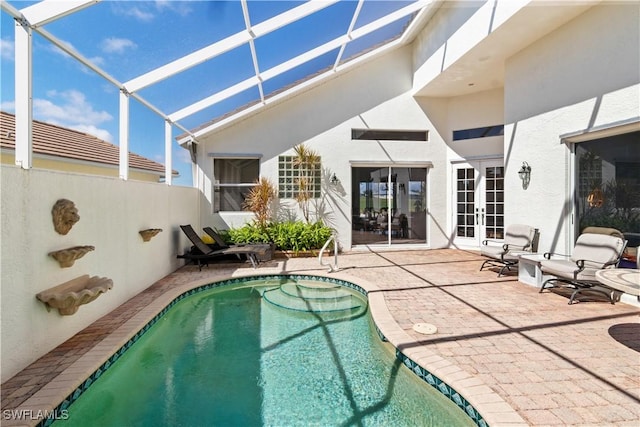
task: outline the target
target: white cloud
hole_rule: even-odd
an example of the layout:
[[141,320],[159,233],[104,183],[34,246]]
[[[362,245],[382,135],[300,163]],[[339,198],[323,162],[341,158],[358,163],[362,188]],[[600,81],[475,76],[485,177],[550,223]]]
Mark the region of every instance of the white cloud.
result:
[[81,132],[83,132],[95,136],[102,140],[113,143],[114,139],[110,132],[104,129],[101,129],[95,126],[91,125],[73,125],[68,127]]
[[148,22],[154,19],[155,15],[151,12],[145,11],[137,7],[136,7],[129,9],[129,10],[126,14],[144,22]]
[[15,109],[15,101],[4,101],[0,103],[0,110],[8,112],[13,112]]
[[188,15],[192,12],[192,8],[190,7],[189,2],[180,1],[164,0],[156,0],[155,2],[156,8],[160,11],[168,10],[176,13],[183,17]]
[[191,164],[191,158],[190,154],[188,150],[181,147],[179,147],[173,151],[173,154],[178,162],[187,163]]
[[152,21],[155,17],[154,13],[153,13],[145,8],[142,8],[138,6],[132,6],[132,2],[110,2],[113,12],[117,15],[131,17],[139,21],[146,22]]
[[14,61],[15,44],[14,41],[7,38],[2,38],[4,39],[0,39],[0,58],[4,60]]
[[188,1],[156,0],[153,6],[148,6],[143,3],[139,3],[132,7],[133,2],[110,2],[112,5],[112,9],[115,14],[122,16],[130,17],[142,22],[150,22],[154,20],[158,14],[167,11],[178,14],[183,17],[189,15],[193,10]]
[[101,45],[102,50],[107,53],[113,53],[120,54],[124,53],[127,49],[134,49],[138,46],[134,42],[128,39],[118,38],[114,37],[110,37],[103,40]]
[[95,57],[88,58],[90,62],[98,66],[101,66],[105,64],[105,61],[103,57],[97,56],[93,56]]
[[[66,58],[71,59],[71,56],[68,54],[66,52],[56,45],[52,43],[47,43],[46,45],[48,50],[56,54]],[[61,41],[61,43],[71,50],[76,51],[75,47],[69,42],[65,41]]]
[[107,130],[100,128],[101,124],[111,121],[114,118],[107,112],[94,110],[93,106],[87,101],[84,94],[76,90],[71,90],[60,92],[54,90],[46,93],[47,99],[38,98],[34,99],[33,106],[34,118],[49,123],[82,131],[96,136],[107,141],[112,141],[113,137]]

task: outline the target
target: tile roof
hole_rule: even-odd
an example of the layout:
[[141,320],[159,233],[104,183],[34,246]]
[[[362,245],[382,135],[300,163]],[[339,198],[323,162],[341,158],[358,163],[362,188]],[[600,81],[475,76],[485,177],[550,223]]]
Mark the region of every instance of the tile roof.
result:
[[[33,154],[39,154],[115,166],[119,166],[119,147],[86,133],[38,121],[33,119]],[[15,150],[15,114],[0,111],[0,148]],[[165,169],[164,165],[129,151],[129,168],[152,172],[164,175]],[[174,170],[172,175],[177,176],[178,172]]]

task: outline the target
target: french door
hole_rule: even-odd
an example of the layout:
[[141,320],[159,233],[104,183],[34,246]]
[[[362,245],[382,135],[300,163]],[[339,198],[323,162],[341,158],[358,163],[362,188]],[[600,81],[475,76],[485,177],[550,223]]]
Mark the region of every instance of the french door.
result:
[[484,160],[472,162],[453,164],[453,212],[454,242],[456,246],[478,248],[483,240],[488,239],[500,240],[504,238],[504,166],[502,160]]

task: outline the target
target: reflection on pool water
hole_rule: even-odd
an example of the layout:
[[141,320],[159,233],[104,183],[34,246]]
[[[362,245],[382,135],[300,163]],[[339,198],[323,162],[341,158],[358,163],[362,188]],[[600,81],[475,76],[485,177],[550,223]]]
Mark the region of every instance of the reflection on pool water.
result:
[[461,426],[474,425],[471,419],[450,400],[418,378],[393,356],[392,350],[383,346],[372,325],[364,297],[346,288],[309,281],[278,279],[247,282],[236,288],[216,288],[200,292],[179,301],[140,338],[69,407],[69,419],[63,422],[65,426],[107,425],[122,426],[225,426],[229,425],[320,426],[349,425],[400,426]]

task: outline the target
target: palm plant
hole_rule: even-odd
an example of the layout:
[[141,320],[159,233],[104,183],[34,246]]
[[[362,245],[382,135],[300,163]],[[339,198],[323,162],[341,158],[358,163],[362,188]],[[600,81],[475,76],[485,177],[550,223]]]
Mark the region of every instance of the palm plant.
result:
[[256,217],[256,221],[259,227],[264,230],[269,222],[273,212],[273,203],[277,195],[277,191],[275,185],[267,178],[261,177],[251,189],[245,199],[242,207],[246,210],[252,211]]
[[294,147],[295,156],[293,162],[293,166],[299,170],[298,178],[296,180],[297,190],[296,199],[307,223],[310,223],[310,210],[309,208],[310,200],[313,199],[315,189],[313,184],[316,171],[320,163],[320,156],[313,150],[307,147],[303,143]]

